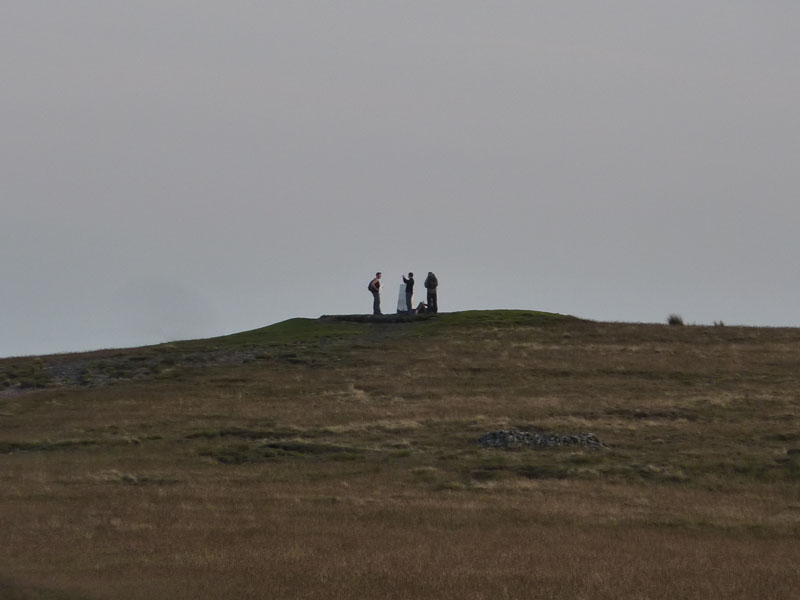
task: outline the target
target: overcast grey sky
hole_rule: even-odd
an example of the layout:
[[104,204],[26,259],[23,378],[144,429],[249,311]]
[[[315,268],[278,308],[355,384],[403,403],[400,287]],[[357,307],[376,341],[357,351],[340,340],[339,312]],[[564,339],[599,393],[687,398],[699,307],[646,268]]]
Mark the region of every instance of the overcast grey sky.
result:
[[127,346],[236,332],[299,316],[372,311],[366,284],[377,269],[385,274],[384,308],[394,308],[402,273],[437,272],[442,310],[519,308],[559,312],[599,320],[663,322],[674,311],[688,322],[799,326],[800,178],[800,3],[786,0],[673,1],[621,0],[390,2],[363,1],[291,2],[180,0],[3,0],[0,12],[0,177],[2,212],[0,247],[0,356]]

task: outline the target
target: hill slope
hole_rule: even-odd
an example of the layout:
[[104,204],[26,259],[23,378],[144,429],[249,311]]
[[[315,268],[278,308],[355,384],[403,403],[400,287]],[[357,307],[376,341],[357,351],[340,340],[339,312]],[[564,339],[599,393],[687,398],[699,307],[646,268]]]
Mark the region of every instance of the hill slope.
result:
[[[400,323],[344,316],[293,320],[241,334],[125,350],[0,360],[0,593],[17,598],[291,598],[461,598],[508,597],[789,598],[798,589],[800,442],[798,395],[799,330],[596,323],[533,311],[474,311]],[[566,435],[594,433],[607,449],[579,447],[489,449],[476,444],[483,434],[501,429]]]

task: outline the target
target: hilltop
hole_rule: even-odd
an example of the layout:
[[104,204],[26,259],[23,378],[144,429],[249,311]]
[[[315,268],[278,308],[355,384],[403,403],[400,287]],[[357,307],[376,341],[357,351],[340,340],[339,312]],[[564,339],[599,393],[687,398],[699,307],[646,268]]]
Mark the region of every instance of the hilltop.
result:
[[800,447],[797,400],[800,329],[602,323],[536,311],[473,311],[410,319],[337,316],[292,320],[238,334],[137,348],[0,360],[0,598],[465,598],[505,597],[790,598],[798,587]]
[[[0,394],[33,389],[49,389],[73,385],[90,386],[175,375],[180,367],[242,364],[267,358],[288,344],[311,345],[330,345],[356,336],[368,334],[373,337],[381,331],[373,326],[405,324],[427,324],[421,331],[430,333],[443,328],[527,325],[536,322],[545,323],[574,318],[550,313],[513,311],[468,311],[459,313],[427,314],[409,316],[404,314],[370,315],[324,315],[318,319],[296,318],[249,331],[207,339],[180,341],[134,348],[0,359]],[[390,328],[383,333],[394,334],[399,332]]]

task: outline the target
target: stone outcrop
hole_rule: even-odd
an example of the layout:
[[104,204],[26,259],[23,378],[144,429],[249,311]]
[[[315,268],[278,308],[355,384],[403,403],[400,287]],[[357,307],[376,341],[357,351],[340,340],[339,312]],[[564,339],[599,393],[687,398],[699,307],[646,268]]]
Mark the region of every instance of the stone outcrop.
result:
[[509,430],[500,430],[487,433],[477,441],[478,445],[488,448],[500,448],[505,449],[526,447],[537,448],[552,448],[564,446],[575,446],[593,449],[604,449],[608,447],[603,443],[592,433],[582,433],[566,435],[558,435],[542,432],[532,432]]

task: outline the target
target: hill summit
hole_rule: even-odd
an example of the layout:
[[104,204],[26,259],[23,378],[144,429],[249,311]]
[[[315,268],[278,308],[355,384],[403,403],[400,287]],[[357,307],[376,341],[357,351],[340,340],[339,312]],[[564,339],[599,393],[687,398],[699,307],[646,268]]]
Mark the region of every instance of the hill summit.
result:
[[382,320],[350,316],[295,319],[232,335],[136,348],[0,360],[0,514],[2,537],[0,597],[19,598],[455,598],[509,597],[790,598],[800,588],[797,487],[800,477],[799,384],[800,330],[601,323],[533,310],[445,312],[426,319]]

